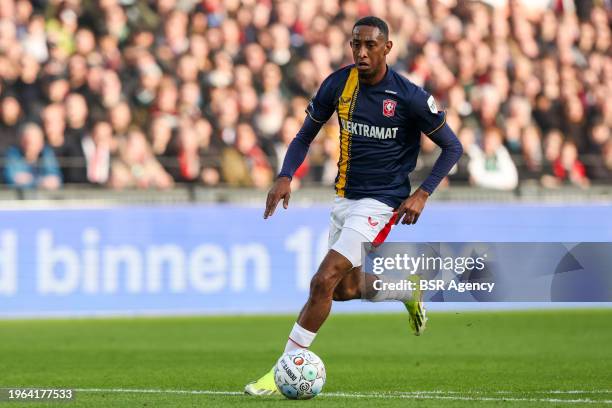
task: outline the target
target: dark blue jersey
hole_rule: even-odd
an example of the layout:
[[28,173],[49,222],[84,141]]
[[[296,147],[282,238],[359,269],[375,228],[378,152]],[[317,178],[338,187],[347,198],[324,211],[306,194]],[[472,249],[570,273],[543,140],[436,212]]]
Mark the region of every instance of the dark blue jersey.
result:
[[323,83],[307,108],[307,113],[314,122],[324,123],[337,111],[340,127],[340,155],[335,186],[337,195],[351,199],[374,198],[395,208],[410,195],[409,174],[415,167],[420,147],[421,132],[431,135],[445,124],[445,113],[438,110],[434,98],[424,90],[390,68],[381,82],[371,86],[359,82],[357,69],[352,65],[334,72]]

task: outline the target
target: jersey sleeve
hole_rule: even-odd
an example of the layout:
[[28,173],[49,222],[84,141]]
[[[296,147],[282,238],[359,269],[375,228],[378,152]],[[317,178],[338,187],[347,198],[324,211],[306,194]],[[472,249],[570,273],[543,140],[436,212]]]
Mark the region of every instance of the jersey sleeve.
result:
[[332,74],[325,79],[314,97],[310,101],[306,109],[306,112],[313,121],[323,124],[331,117],[335,110],[337,102],[338,76],[338,72]]
[[411,102],[411,109],[412,117],[420,131],[429,136],[442,128],[446,121],[446,117],[445,112],[439,109],[433,96],[418,86],[413,95]]

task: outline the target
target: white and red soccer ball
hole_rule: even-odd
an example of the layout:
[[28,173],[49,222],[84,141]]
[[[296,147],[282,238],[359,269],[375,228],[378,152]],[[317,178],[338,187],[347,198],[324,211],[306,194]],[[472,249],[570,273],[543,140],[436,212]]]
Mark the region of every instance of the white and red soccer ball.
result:
[[321,359],[314,353],[306,349],[298,349],[283,354],[275,366],[274,373],[275,383],[281,394],[290,399],[309,399],[314,397],[321,392],[326,380],[326,374],[324,365]]

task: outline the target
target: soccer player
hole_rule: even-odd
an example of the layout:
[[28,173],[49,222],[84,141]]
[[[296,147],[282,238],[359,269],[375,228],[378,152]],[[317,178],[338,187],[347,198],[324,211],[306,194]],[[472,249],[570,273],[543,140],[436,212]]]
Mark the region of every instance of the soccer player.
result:
[[[283,207],[287,210],[291,193],[290,182],[294,173],[304,160],[311,142],[335,110],[340,122],[340,155],[335,185],[336,195],[331,214],[329,241],[329,250],[312,279],[309,297],[289,335],[285,351],[309,347],[330,312],[332,300],[340,301],[363,298],[374,300],[401,300],[408,309],[410,325],[417,336],[423,332],[427,320],[420,292],[396,292],[372,289],[376,279],[386,279],[361,272],[361,250],[363,241],[375,246],[384,241],[394,224],[416,224],[429,196],[462,155],[462,146],[453,132],[446,124],[444,112],[439,110],[433,97],[386,65],[386,56],[392,48],[387,23],[371,15],[355,22],[350,43],[355,63],[330,74],[307,107],[304,124],[288,148],[280,174],[268,194],[264,218],[272,216],[278,203],[283,199]],[[408,176],[415,166],[420,147],[421,132],[443,149],[429,176],[412,195]],[[277,393],[272,370],[258,380],[246,385],[245,392],[252,395],[269,395]]]

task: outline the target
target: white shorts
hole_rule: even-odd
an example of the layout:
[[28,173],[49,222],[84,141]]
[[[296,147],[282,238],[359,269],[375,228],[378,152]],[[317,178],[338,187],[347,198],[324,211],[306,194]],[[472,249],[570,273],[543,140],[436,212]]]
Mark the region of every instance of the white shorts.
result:
[[347,258],[354,267],[360,266],[362,262],[362,243],[369,243],[375,246],[380,245],[387,237],[396,220],[397,215],[392,207],[377,200],[369,198],[354,200],[340,197],[336,197],[331,211],[328,249],[333,249]]

